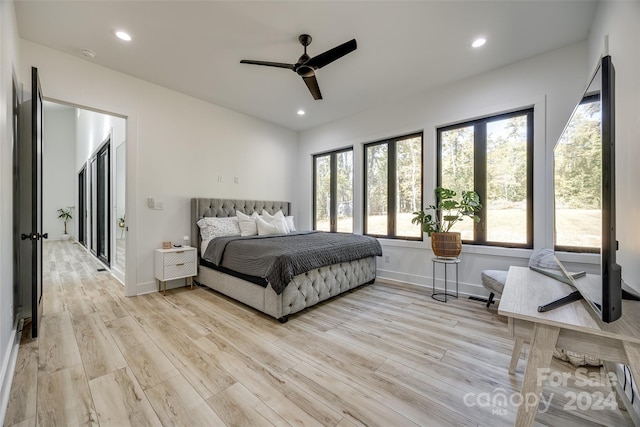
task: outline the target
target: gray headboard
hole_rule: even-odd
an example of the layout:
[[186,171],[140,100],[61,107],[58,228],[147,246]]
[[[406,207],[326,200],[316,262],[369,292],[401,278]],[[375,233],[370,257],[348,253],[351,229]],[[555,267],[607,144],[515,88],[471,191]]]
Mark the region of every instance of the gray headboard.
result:
[[257,211],[260,215],[264,209],[271,214],[275,214],[278,210],[282,210],[285,216],[290,215],[290,202],[274,201],[240,200],[224,199],[197,198],[191,198],[191,241],[193,246],[200,250],[200,230],[196,223],[200,219],[204,217],[226,217],[235,216],[236,209],[249,215]]

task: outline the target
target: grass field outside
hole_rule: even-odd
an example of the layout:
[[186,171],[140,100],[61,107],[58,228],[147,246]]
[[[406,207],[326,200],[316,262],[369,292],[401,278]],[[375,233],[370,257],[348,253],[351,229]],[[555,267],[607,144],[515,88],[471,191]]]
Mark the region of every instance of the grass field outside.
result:
[[[565,246],[590,247],[600,247],[601,211],[596,209],[558,209],[556,220],[556,245]],[[526,210],[513,208],[487,210],[487,239],[492,242],[525,243],[526,223]],[[420,227],[411,223],[412,213],[403,213],[398,215],[398,226],[397,235],[407,237],[420,237]],[[386,234],[387,215],[376,215],[368,217],[369,233],[382,235]],[[466,217],[462,222],[458,223],[452,231],[458,231],[462,233],[463,240],[472,238],[473,221]],[[343,217],[338,219],[338,231],[351,232],[353,221],[351,217]],[[329,220],[317,222],[317,230],[329,231]]]

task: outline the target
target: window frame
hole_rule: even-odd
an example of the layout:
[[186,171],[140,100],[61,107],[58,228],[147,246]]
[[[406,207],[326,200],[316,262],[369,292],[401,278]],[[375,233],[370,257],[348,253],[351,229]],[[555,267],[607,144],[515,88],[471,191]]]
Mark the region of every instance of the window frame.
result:
[[[529,107],[458,123],[437,128],[436,132],[437,158],[437,186],[441,186],[442,180],[442,133],[454,129],[473,126],[474,130],[474,157],[473,161],[474,167],[474,190],[479,196],[484,208],[475,214],[480,217],[480,221],[474,225],[474,240],[463,240],[462,243],[470,245],[477,245],[498,247],[532,249],[534,236],[533,181],[534,133],[534,107]],[[527,157],[526,167],[527,183],[527,206],[526,243],[487,241],[486,223],[487,219],[486,201],[487,187],[487,124],[492,122],[522,115],[526,116],[527,128],[527,145],[526,149]]]
[[[397,151],[396,146],[397,142],[417,137],[420,137],[421,146],[420,177],[420,193],[421,197],[420,206],[421,211],[424,207],[424,131],[421,131],[371,142],[363,144],[363,222],[363,234],[374,237],[379,238],[410,241],[423,241],[423,232],[419,237],[403,236],[399,236],[395,235],[396,215],[397,206],[396,203],[396,191],[397,161],[396,157]],[[387,162],[387,234],[379,234],[367,233],[368,221],[368,215],[367,211],[368,201],[367,191],[368,183],[368,175],[367,152],[368,147],[387,144],[388,159]]]
[[[352,193],[355,194],[355,189],[354,184],[355,178],[354,174],[355,164],[353,164],[354,154],[353,146],[312,155],[313,183],[312,188],[313,192],[312,209],[313,216],[312,225],[313,230],[316,230],[316,195],[317,185],[316,181],[317,175],[316,160],[317,158],[329,156],[330,165],[329,170],[330,175],[329,194],[331,201],[329,208],[329,228],[331,233],[341,233],[350,234],[347,232],[341,232],[337,231],[337,216],[338,212],[337,205],[337,155],[349,151],[352,153],[352,166],[354,170],[352,170]],[[354,217],[352,213],[352,234],[354,229]]]

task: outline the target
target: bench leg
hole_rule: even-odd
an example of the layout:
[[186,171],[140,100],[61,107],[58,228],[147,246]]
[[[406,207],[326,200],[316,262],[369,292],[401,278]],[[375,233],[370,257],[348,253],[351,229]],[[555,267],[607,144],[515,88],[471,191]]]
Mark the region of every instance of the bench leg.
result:
[[495,293],[491,292],[488,299],[486,307],[489,308],[493,301],[494,295],[494,294]]

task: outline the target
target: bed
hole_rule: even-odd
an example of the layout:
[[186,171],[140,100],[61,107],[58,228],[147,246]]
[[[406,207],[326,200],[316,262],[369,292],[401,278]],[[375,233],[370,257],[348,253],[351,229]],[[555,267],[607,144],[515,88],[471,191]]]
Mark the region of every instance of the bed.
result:
[[[259,277],[245,276],[214,265],[209,261],[203,259],[203,253],[200,229],[197,224],[201,219],[210,217],[223,218],[235,216],[237,210],[251,216],[254,212],[261,214],[263,210],[274,216],[279,210],[287,217],[291,211],[289,202],[196,198],[191,198],[191,240],[197,249],[199,266],[196,281],[201,284],[254,308],[284,323],[288,320],[288,316],[362,285],[373,283],[376,276],[376,256],[382,255],[379,244],[375,241],[378,248],[375,254],[363,256],[356,259],[324,265],[295,275],[284,286],[275,282],[260,283]],[[302,233],[291,233],[297,235],[290,237],[299,239],[306,238]]]

